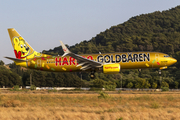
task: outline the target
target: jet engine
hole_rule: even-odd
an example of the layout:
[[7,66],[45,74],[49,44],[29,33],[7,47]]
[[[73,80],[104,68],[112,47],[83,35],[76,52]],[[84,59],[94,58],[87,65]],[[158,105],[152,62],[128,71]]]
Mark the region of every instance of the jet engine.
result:
[[120,72],[120,64],[116,63],[114,64],[107,64],[103,65],[103,73],[106,74],[115,74]]

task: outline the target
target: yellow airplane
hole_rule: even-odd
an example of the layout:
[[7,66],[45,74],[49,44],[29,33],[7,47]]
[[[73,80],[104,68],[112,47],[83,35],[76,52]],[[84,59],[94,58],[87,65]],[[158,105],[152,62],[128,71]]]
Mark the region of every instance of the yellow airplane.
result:
[[86,71],[91,72],[90,77],[92,78],[96,77],[94,75],[95,72],[102,72],[105,74],[115,74],[120,72],[121,70],[126,69],[132,69],[153,68],[165,69],[169,66],[177,62],[177,60],[173,58],[166,54],[157,52],[121,52],[117,53],[91,54],[87,54],[79,55],[75,54],[68,50],[68,48],[64,45],[62,41],[59,42],[61,43],[64,53],[62,56],[55,56],[44,54],[39,53],[34,50],[22,37],[14,28],[10,28],[12,29],[8,29],[9,34],[12,45],[14,49],[15,57],[17,58],[6,57],[4,57],[14,61],[16,65],[19,65],[23,67],[45,71],[56,72],[71,72]]

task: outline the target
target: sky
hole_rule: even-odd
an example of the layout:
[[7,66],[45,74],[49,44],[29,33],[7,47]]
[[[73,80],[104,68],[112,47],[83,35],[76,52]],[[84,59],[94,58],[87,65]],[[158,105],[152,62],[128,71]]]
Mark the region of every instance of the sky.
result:
[[180,5],[180,0],[0,0],[0,33],[1,37],[0,42],[0,60],[4,60],[5,64],[11,63],[13,62],[4,58],[6,56],[11,57],[15,57],[14,53],[7,29],[10,28],[15,28],[18,32],[36,51],[41,52],[44,50],[48,50],[60,46],[59,39],[70,46],[85,40],[89,40],[93,37],[111,27],[122,23],[130,19],[131,17],[143,14],[151,13],[157,11],[168,10],[179,5]]

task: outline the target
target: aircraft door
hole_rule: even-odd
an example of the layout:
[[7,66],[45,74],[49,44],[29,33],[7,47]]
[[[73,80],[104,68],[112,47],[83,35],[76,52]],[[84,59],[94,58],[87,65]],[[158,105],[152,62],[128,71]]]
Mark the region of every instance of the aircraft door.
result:
[[159,54],[155,54],[155,59],[157,64],[160,65],[159,60]]
[[159,54],[155,54],[155,58],[156,62],[159,62]]
[[37,67],[41,67],[41,60],[37,60]]

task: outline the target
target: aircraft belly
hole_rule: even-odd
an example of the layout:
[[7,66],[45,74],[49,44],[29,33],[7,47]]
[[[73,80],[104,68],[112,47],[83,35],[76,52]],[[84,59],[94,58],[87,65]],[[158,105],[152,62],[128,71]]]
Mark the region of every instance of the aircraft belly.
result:
[[134,69],[147,68],[152,68],[153,67],[151,63],[149,62],[137,62],[133,63],[120,63],[121,67],[121,69]]
[[59,66],[55,67],[55,70],[58,72],[73,72],[80,71],[80,68],[75,66],[76,65],[71,65],[73,66]]

